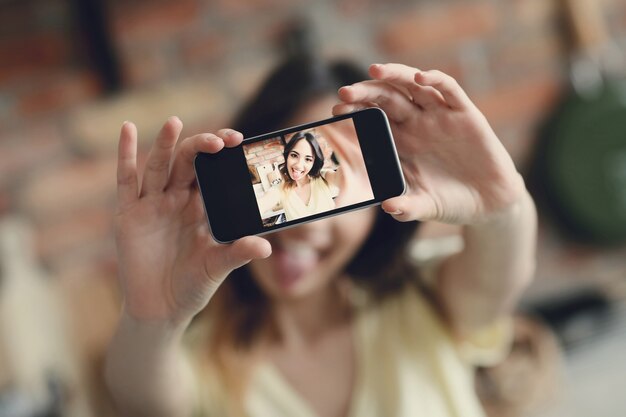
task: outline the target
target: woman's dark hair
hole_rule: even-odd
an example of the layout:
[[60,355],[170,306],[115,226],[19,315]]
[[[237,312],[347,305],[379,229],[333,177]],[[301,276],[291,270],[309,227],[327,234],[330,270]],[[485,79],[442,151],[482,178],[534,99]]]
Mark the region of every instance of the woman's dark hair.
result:
[[318,142],[313,133],[309,132],[296,132],[290,139],[285,146],[283,154],[285,162],[281,167],[281,172],[285,178],[286,184],[291,184],[294,182],[287,170],[287,163],[288,157],[291,151],[299,141],[306,140],[309,144],[313,152],[314,160],[313,164],[308,174],[311,177],[319,177],[321,174],[321,169],[324,164],[324,156]]
[[243,133],[244,137],[249,137],[286,127],[286,125],[304,105],[310,103],[313,99],[335,93],[340,87],[367,79],[367,74],[352,63],[345,61],[338,61],[328,62],[309,54],[293,55],[274,70],[265,81],[257,93],[243,108],[234,120],[233,127]]

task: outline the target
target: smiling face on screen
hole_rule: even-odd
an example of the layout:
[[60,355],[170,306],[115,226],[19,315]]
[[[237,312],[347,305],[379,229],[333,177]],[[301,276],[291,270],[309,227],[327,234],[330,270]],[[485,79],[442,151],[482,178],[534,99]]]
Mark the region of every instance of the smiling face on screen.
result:
[[288,174],[293,181],[297,182],[304,180],[313,167],[316,157],[312,147],[303,136],[297,142],[288,153],[286,160]]

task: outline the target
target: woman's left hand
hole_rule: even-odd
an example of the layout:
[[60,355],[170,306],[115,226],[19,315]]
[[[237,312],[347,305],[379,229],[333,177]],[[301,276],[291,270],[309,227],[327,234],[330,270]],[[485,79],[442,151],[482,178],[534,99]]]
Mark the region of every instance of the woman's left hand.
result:
[[400,64],[375,65],[369,67],[372,79],[339,89],[339,97],[343,103],[335,106],[332,113],[339,114],[374,105],[383,109],[388,116],[408,186],[406,195],[386,200],[382,208],[400,221],[429,220],[459,224],[471,224],[484,221],[522,200],[525,190],[523,179],[516,169],[512,160],[483,115],[453,78],[439,71],[423,71]]

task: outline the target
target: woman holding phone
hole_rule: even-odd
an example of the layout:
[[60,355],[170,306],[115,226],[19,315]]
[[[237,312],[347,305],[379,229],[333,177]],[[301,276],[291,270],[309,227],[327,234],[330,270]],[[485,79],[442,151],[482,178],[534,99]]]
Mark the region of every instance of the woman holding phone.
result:
[[[296,57],[278,68],[237,118],[234,127],[178,140],[183,123],[175,117],[168,120],[157,138],[142,174],[137,171],[136,152],[137,131],[132,123],[124,123],[120,134],[116,228],[120,280],[124,296],[122,315],[107,358],[106,380],[123,415],[170,416],[332,417],[407,416],[484,416],[484,411],[473,389],[474,367],[496,363],[505,356],[511,342],[511,314],[521,293],[533,277],[536,225],[534,205],[515,166],[489,124],[454,79],[438,71],[423,71],[400,64],[371,65],[367,81],[352,65]],[[381,106],[389,118],[409,189],[405,195],[385,201],[381,206],[344,214],[261,237],[246,237],[227,245],[214,243],[209,233],[194,178],[192,159],[197,152],[215,153],[240,144],[242,138],[326,117],[331,108],[336,115],[374,104]],[[420,220],[462,224],[463,250],[419,271],[406,254]],[[341,161],[346,193],[357,193],[367,179],[366,172]],[[334,139],[342,146],[340,134]]]

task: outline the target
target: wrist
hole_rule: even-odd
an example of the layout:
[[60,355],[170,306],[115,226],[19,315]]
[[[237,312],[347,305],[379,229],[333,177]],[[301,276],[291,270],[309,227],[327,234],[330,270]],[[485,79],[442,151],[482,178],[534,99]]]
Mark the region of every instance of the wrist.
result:
[[109,346],[107,354],[104,377],[113,398],[124,415],[144,415],[155,416],[178,415],[189,415],[189,412],[181,412],[190,405],[189,390],[189,377],[182,358],[182,337],[187,326],[182,323],[163,320],[138,320],[122,311],[117,330]]
[[466,225],[471,229],[485,229],[496,230],[513,227],[518,224],[526,217],[535,212],[533,199],[525,188],[524,188],[518,197],[507,205],[483,217],[480,221]]
[[497,188],[498,191],[494,192],[491,200],[493,203],[486,205],[491,208],[486,210],[485,214],[476,221],[474,225],[480,225],[484,224],[495,225],[503,223],[516,218],[520,215],[520,211],[528,208],[530,202],[532,207],[532,200],[526,188],[524,180],[520,174],[516,172],[516,175],[504,185]]
[[179,342],[190,323],[192,319],[144,319],[134,317],[127,309],[123,309],[118,326],[118,334],[131,335],[135,338],[139,338],[149,343],[154,343],[159,346],[173,343],[175,344]]

